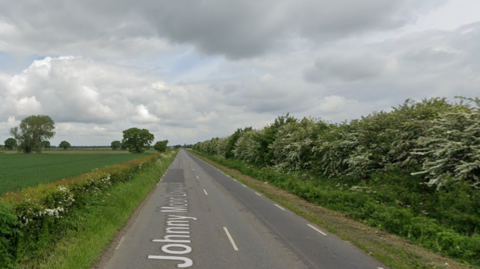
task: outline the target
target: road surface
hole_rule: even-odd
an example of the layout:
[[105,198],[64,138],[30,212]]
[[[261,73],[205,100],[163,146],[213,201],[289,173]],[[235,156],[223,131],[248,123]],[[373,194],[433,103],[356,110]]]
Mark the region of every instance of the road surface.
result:
[[95,268],[120,269],[196,268],[215,269],[280,268],[361,269],[377,269],[386,267],[366,254],[335,236],[305,220],[185,151],[182,149],[130,226],[114,243]]

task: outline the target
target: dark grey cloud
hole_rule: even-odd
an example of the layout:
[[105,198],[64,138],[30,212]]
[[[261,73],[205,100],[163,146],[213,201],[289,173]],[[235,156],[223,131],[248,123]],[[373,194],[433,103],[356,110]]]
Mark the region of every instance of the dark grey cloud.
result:
[[108,51],[118,57],[126,52],[140,54],[146,50],[153,53],[155,46],[145,46],[144,51],[128,48],[139,46],[139,40],[148,40],[165,39],[175,43],[193,45],[201,51],[208,54],[219,54],[235,59],[252,57],[264,54],[277,47],[284,46],[294,37],[323,42],[374,31],[396,28],[414,20],[426,5],[439,5],[445,1],[431,0],[424,1],[402,0],[393,1],[375,0],[364,0],[360,2],[349,0],[328,1],[324,0],[233,0],[229,1],[217,0],[159,0],[128,1],[124,0],[92,1],[64,1],[56,0],[41,2],[32,0],[18,1],[2,0],[0,14],[0,38],[9,40],[9,44],[0,44],[0,50],[21,53],[46,53],[59,55],[66,52],[77,55],[102,55],[97,51],[102,49],[108,55]]
[[183,1],[166,1],[162,4],[150,10],[150,21],[154,22],[161,36],[165,36],[175,42],[193,44],[202,51],[209,54],[223,54],[230,58],[242,58],[256,56],[264,53],[282,43],[293,35],[304,38],[322,42],[360,34],[365,32],[390,29],[401,26],[415,19],[426,5],[440,5],[443,1],[425,1],[421,4],[409,0],[399,1],[367,0],[360,2],[348,0],[329,1],[325,0],[265,0],[261,1],[253,0],[227,1],[219,0],[198,1],[192,0]]
[[307,68],[304,72],[304,79],[311,82],[323,82],[323,83],[331,81],[355,81],[365,79],[370,79],[380,75],[384,70],[387,62],[379,56],[372,53],[364,54],[345,52],[344,54],[327,56],[318,59],[314,62],[313,67]]

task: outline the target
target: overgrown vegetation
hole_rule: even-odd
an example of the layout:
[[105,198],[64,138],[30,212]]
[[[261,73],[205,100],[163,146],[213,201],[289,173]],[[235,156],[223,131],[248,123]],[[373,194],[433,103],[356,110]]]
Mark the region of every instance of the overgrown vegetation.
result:
[[3,195],[0,200],[0,221],[2,225],[0,231],[0,240],[1,244],[0,253],[0,268],[14,268],[20,262],[37,257],[63,236],[67,230],[81,229],[76,221],[72,222],[67,216],[80,211],[86,207],[100,205],[103,201],[94,198],[118,183],[130,181],[135,174],[154,164],[160,155],[157,154],[108,167],[75,177],[27,189],[20,192],[13,192]]
[[480,266],[480,237],[478,228],[480,224],[480,191],[480,99],[461,98],[453,104],[445,99],[435,98],[418,102],[409,100],[388,112],[377,112],[357,120],[335,124],[312,118],[297,119],[288,115],[278,117],[274,123],[258,131],[251,128],[240,129],[227,138],[216,138],[196,144],[193,149],[209,155],[217,161],[251,176],[274,184],[314,203],[343,212],[356,219],[410,239],[411,241],[470,264]]

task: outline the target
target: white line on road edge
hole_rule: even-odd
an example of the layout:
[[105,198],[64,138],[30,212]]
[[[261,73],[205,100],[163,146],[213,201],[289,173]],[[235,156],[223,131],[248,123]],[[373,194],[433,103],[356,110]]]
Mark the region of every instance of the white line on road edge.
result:
[[241,185],[246,188],[247,186],[243,184]]
[[118,250],[123,241],[125,237],[122,237],[119,243],[115,249],[116,250]]
[[228,230],[226,227],[223,227],[227,236],[229,239],[235,251],[238,251],[238,249],[235,243]]
[[282,207],[276,204],[274,204],[274,205],[284,211],[286,210]]
[[205,189],[203,190],[206,195],[208,195],[207,191]]
[[196,176],[197,179],[200,179],[198,178],[200,177]]
[[261,196],[258,192],[255,192],[256,195]]
[[321,234],[325,236],[327,236],[327,234],[316,228],[312,225],[311,224],[307,224],[307,225]]

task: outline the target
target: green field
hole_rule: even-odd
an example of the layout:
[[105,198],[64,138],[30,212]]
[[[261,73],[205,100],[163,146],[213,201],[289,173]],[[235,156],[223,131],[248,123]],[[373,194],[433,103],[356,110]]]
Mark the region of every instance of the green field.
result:
[[123,162],[145,156],[144,154],[131,154],[127,153],[121,154],[108,154],[96,153],[92,154],[86,153],[77,154],[69,152],[71,154],[0,154],[0,195],[8,191],[19,190],[26,187],[38,185],[40,183],[46,183],[62,179],[79,175],[90,171],[96,168],[100,168],[105,166]]

